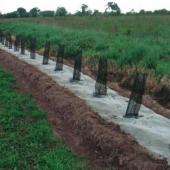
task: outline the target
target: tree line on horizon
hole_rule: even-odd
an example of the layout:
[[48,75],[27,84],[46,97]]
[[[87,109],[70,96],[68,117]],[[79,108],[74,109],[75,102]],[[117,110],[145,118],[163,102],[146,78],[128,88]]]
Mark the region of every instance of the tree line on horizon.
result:
[[31,9],[31,10],[27,12],[25,8],[20,7],[15,11],[8,13],[4,14],[0,13],[0,18],[14,18],[33,17],[40,17],[38,16],[45,17],[64,16],[71,16],[69,15],[76,16],[110,16],[129,15],[170,15],[170,11],[163,9],[152,11],[146,11],[143,9],[138,12],[134,12],[136,11],[132,9],[132,10],[124,14],[122,13],[120,8],[117,3],[113,2],[108,2],[106,8],[104,12],[100,12],[100,11],[96,9],[94,10],[93,11],[88,8],[88,5],[84,4],[81,5],[81,10],[79,10],[75,13],[74,14],[68,13],[68,12],[65,7],[58,7],[56,11],[50,10],[41,11],[39,8],[35,7]]

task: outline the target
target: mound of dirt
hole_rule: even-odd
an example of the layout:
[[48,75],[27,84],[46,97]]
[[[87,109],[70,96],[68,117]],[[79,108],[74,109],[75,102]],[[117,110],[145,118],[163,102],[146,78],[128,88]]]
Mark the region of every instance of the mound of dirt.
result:
[[90,160],[93,165],[97,166],[97,169],[104,167],[110,167],[115,166],[119,170],[170,170],[166,160],[158,160],[149,155],[146,149],[139,145],[130,135],[126,134],[120,130],[119,126],[112,123],[107,123],[104,121],[86,105],[84,101],[75,96],[70,92],[64,88],[59,86],[51,79],[47,76],[42,73],[32,66],[27,64],[13,56],[4,52],[0,51],[0,63],[1,67],[10,71],[17,77],[18,82],[20,82],[22,90],[30,92],[37,100],[41,105],[48,113],[49,122],[53,125],[54,129],[65,141],[74,151]]
[[157,98],[157,99],[161,104],[166,106],[166,107],[170,109],[170,89],[166,86],[162,86],[158,92],[157,90],[154,94],[155,98]]

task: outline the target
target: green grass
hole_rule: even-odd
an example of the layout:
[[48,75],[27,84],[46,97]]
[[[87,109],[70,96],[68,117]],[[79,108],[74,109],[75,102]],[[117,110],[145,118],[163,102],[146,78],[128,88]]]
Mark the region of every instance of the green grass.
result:
[[0,29],[7,32],[9,31],[14,34],[22,33],[28,37],[31,35],[37,37],[38,41],[37,49],[43,48],[46,38],[50,40],[54,46],[64,42],[66,49],[65,57],[69,57],[74,56],[77,49],[82,48],[84,57],[105,57],[111,60],[121,68],[130,67],[140,67],[155,73],[156,76],[165,76],[170,77],[170,68],[166,65],[170,65],[170,16],[128,16],[106,17],[102,16],[98,17],[83,17],[69,16],[65,17],[41,18],[12,19],[0,20]]
[[10,74],[0,69],[0,170],[90,170],[85,161],[81,159],[69,150],[69,148],[64,144],[62,140],[55,136],[52,129],[48,123],[47,119],[47,115],[38,107],[35,100],[29,95],[23,95],[19,93],[15,78]]

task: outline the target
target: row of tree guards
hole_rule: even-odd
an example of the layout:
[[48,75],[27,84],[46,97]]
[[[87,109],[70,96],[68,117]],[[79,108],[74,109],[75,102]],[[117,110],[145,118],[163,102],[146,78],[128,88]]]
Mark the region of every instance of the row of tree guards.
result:
[[[126,112],[124,116],[124,117],[129,118],[136,118],[139,116],[139,112],[142,102],[142,98],[144,94],[145,90],[146,78],[146,74],[142,73],[137,73],[135,77],[130,98]],[[95,86],[95,91],[93,95],[96,97],[101,97],[107,95],[107,76],[108,62],[106,58],[105,58],[100,57],[99,60],[98,67],[98,71]],[[26,39],[22,36],[16,36],[13,44],[12,37],[10,33],[6,34],[0,33],[0,43],[11,49],[12,49],[14,45],[14,52],[19,52],[20,47],[21,49],[21,55],[25,55],[26,43]],[[82,56],[82,50],[77,50],[77,52],[74,58],[74,67],[73,76],[71,80],[71,82],[76,82],[81,80],[81,76]],[[54,70],[57,71],[62,71],[63,69],[63,63],[65,47],[63,44],[59,44],[58,47],[56,58],[56,65]],[[49,61],[50,51],[50,49],[51,45],[49,41],[46,41],[44,49],[43,60],[42,65],[47,65]],[[36,38],[33,37],[29,39],[29,43],[30,57],[31,59],[35,59],[36,55]]]

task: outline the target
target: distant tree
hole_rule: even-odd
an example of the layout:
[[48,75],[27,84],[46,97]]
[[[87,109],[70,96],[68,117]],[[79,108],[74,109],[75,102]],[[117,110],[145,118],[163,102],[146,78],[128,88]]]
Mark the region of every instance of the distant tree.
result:
[[105,10],[105,12],[109,11],[107,10],[110,9],[113,4],[113,2],[109,2],[108,1],[107,6]]
[[136,13],[134,9],[133,9],[125,14],[129,15],[135,15]]
[[92,15],[94,16],[98,16],[103,14],[98,10],[94,9],[96,10],[94,10]]
[[132,11],[125,13],[128,15],[150,15],[154,13],[151,11],[146,11],[143,9],[141,9],[138,13],[133,10],[135,9],[130,10]]
[[17,18],[18,16],[18,15],[17,11],[13,11],[15,12],[12,12],[5,14],[4,15],[5,18]]
[[66,16],[67,14],[67,10],[63,7],[58,7],[56,11],[56,16]]
[[66,16],[70,16],[74,15],[70,12],[66,14],[68,15]]
[[56,14],[54,13],[56,12],[48,10],[46,11],[42,11],[40,12],[40,16],[47,17],[52,17]]
[[113,2],[108,2],[107,4],[107,8],[105,9],[105,13],[108,13],[108,9],[112,10],[111,11],[111,14],[115,14],[118,15],[122,12],[121,11],[117,3]]
[[24,17],[28,16],[27,13],[26,9],[25,9],[21,7],[17,9],[18,16],[20,17]]
[[93,13],[93,11],[91,10],[87,10],[86,12],[86,16],[91,16]]
[[82,4],[81,7],[82,11],[82,15],[86,15],[88,7],[88,5],[84,4]]
[[151,15],[149,14],[153,14],[153,12],[151,11],[145,11],[145,13]]
[[29,16],[33,17],[37,17],[39,15],[40,11],[37,7],[33,8],[29,11]]
[[82,16],[82,12],[80,11],[76,11],[76,13],[74,15],[78,16]]
[[159,15],[166,15],[170,14],[170,11],[169,11],[165,9],[159,9],[161,10],[156,10],[152,13],[154,14]]
[[143,9],[142,8],[139,12],[139,14],[143,15],[146,14],[146,11]]

